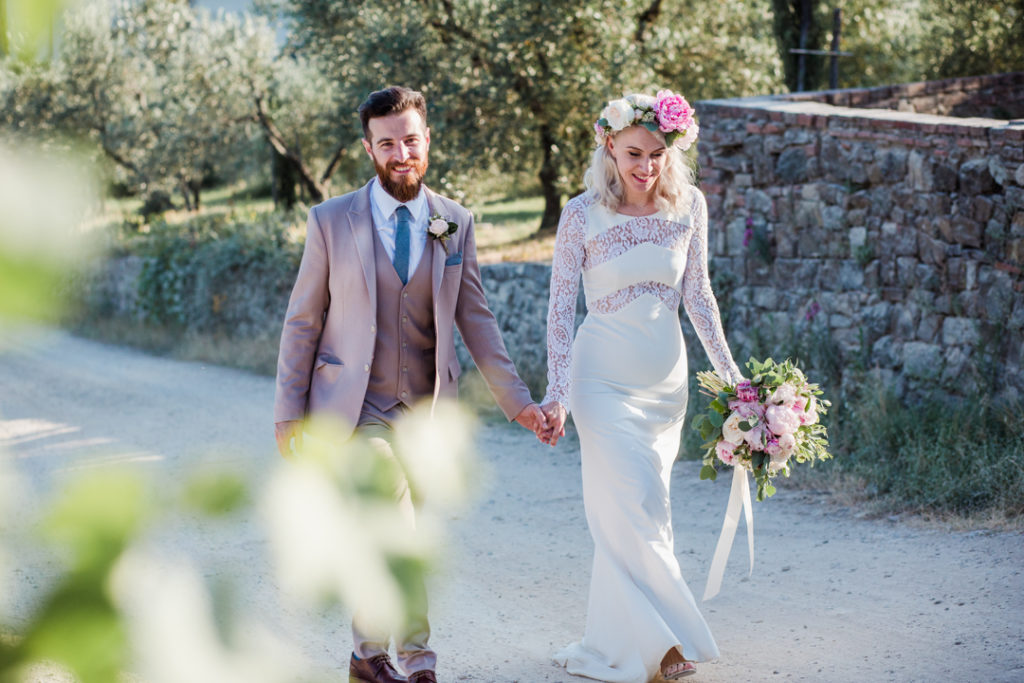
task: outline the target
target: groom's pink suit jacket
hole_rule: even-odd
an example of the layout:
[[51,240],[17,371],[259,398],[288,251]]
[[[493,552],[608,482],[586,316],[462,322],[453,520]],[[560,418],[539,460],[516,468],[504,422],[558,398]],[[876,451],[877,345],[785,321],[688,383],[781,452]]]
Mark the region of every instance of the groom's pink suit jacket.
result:
[[[300,420],[308,415],[319,414],[343,419],[349,429],[355,427],[366,395],[377,334],[377,304],[373,225],[370,202],[370,183],[358,190],[316,205],[309,211],[305,249],[284,322],[278,363],[274,421]],[[458,224],[458,230],[447,240],[447,253],[441,242],[428,236],[427,249],[432,249],[432,300],[436,338],[433,400],[457,397],[457,380],[461,370],[455,353],[453,325],[457,325],[463,339],[502,411],[511,420],[532,401],[528,389],[518,376],[501,337],[498,325],[486,302],[477,261],[472,214],[457,203],[426,189],[430,214],[442,216]]]

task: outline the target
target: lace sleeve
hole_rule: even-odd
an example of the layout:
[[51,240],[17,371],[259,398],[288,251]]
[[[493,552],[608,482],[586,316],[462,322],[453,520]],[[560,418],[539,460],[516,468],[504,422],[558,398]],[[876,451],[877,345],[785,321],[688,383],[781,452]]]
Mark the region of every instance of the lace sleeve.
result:
[[717,374],[729,382],[737,382],[743,377],[732,357],[721,325],[719,309],[712,290],[708,273],[707,218],[707,206],[703,194],[694,188],[694,198],[690,212],[692,229],[682,286],[682,297],[687,314]]
[[577,296],[584,255],[585,221],[585,205],[581,200],[575,199],[569,202],[563,211],[557,233],[552,267],[547,324],[547,374],[548,384],[547,393],[543,402],[557,401],[568,410],[568,397],[570,390],[570,369]]

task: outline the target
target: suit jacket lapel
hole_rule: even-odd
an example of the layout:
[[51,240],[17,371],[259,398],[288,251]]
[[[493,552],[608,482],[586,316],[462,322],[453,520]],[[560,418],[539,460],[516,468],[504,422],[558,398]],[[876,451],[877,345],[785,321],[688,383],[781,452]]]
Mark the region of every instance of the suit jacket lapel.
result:
[[[438,294],[440,290],[447,254],[442,244],[441,240],[434,238],[428,235],[427,240],[428,242],[427,247],[432,249],[432,291],[436,316],[436,303]],[[425,188],[427,198],[428,210],[428,215],[440,214],[436,202],[436,194],[428,188]]]
[[348,214],[349,227],[352,232],[358,259],[362,268],[370,300],[370,309],[376,311],[376,285],[375,256],[373,238],[374,227],[370,202],[370,182],[356,192],[350,207]]

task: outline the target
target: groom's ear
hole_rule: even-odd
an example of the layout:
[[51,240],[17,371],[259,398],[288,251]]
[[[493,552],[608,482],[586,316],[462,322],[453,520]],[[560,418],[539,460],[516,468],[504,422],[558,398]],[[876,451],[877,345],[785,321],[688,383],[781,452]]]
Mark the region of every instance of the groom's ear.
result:
[[371,142],[368,139],[364,138],[361,140],[367,154],[373,159],[372,146]]

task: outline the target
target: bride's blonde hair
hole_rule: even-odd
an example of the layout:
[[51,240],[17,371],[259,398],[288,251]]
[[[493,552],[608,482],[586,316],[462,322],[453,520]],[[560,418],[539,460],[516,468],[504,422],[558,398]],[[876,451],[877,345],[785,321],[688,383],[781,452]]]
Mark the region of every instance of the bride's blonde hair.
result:
[[[659,210],[676,215],[683,215],[689,210],[690,189],[694,184],[694,170],[688,158],[676,146],[666,146],[666,157],[665,164],[653,190],[655,194],[655,204]],[[624,199],[624,188],[614,159],[608,150],[606,138],[603,144],[598,145],[593,153],[590,165],[584,176],[585,187],[596,196],[597,201],[613,212],[617,211]],[[664,143],[664,134],[654,130],[653,135]],[[609,138],[614,139],[618,133],[612,133]]]

